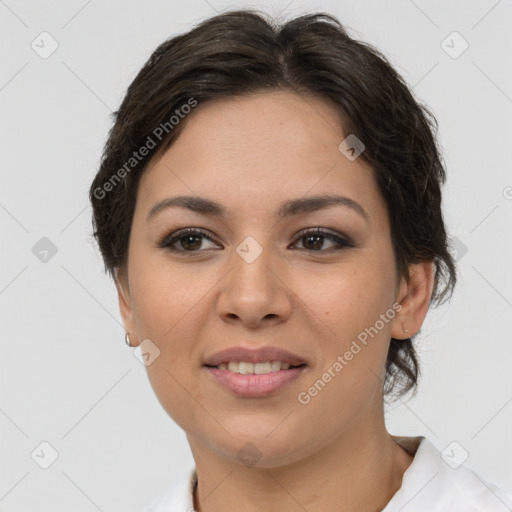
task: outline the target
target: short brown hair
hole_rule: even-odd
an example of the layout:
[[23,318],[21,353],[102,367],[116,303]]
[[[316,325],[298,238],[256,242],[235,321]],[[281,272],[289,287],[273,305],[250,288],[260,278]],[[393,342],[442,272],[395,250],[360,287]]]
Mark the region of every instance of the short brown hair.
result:
[[[107,270],[114,279],[124,271],[139,179],[151,160],[169,147],[186,124],[186,120],[172,124],[186,104],[244,95],[273,89],[288,90],[301,94],[313,94],[333,104],[343,118],[345,135],[353,134],[365,144],[361,157],[371,166],[388,209],[397,274],[408,278],[408,264],[430,261],[435,263],[434,287],[430,303],[441,304],[453,291],[456,281],[455,263],[450,253],[441,207],[441,187],[446,178],[437,136],[438,122],[428,108],[415,99],[404,81],[384,56],[369,44],[352,39],[334,16],[324,13],[306,14],[279,25],[262,13],[248,9],[230,11],[205,20],[188,32],[168,39],[156,49],[131,83],[119,108],[113,115],[115,121],[105,145],[100,166],[89,191],[93,212],[93,235],[97,241]],[[419,366],[411,338],[400,340],[392,338],[386,364],[385,393],[399,396],[418,386]],[[134,151],[147,146],[151,138],[153,146],[144,160],[131,161]],[[126,168],[130,160],[132,169]]]

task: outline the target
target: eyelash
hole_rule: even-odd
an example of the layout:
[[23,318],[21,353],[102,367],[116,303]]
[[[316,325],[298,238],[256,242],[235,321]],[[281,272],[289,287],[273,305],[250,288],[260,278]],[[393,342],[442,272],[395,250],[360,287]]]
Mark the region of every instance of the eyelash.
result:
[[[166,249],[174,253],[199,253],[204,251],[200,250],[189,251],[177,249],[171,246],[181,239],[189,236],[193,236],[197,235],[206,238],[214,243],[218,243],[205,231],[200,228],[189,228],[169,234],[163,237],[156,245],[159,248]],[[343,250],[354,246],[350,240],[346,237],[345,238],[323,230],[319,228],[305,230],[297,235],[293,244],[294,244],[307,236],[314,235],[320,236],[328,239],[338,244],[338,248],[326,250],[314,250],[302,249],[311,252],[329,252]]]

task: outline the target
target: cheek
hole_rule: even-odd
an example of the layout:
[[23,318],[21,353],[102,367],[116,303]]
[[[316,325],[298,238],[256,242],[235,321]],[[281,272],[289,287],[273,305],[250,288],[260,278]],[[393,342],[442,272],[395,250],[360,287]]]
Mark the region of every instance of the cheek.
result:
[[184,329],[184,324],[190,324],[190,318],[197,314],[198,306],[212,285],[210,276],[203,280],[203,274],[191,272],[191,267],[179,265],[173,265],[163,257],[153,258],[149,255],[141,254],[139,258],[134,257],[132,261],[131,280],[134,313],[140,334],[151,339],[152,336],[162,344]]
[[154,265],[141,265],[137,271],[134,258],[131,283],[134,313],[138,332],[140,339],[150,339],[160,350],[158,357],[146,368],[147,374],[155,395],[164,409],[175,422],[183,428],[187,428],[205,418],[200,416],[201,410],[190,406],[191,394],[198,395],[194,388],[196,365],[193,349],[199,334],[199,330],[206,319],[198,317],[202,314],[201,302],[209,288],[205,281],[192,279],[190,273],[180,272],[166,264]]
[[320,275],[316,273],[314,277],[298,277],[295,283],[294,292],[325,326],[326,332],[344,339],[356,335],[364,328],[374,324],[381,314],[391,306],[393,298],[393,287],[389,269],[381,269],[369,260],[366,264],[361,258],[358,264],[341,266],[337,268],[331,268],[328,273]]
[[[330,271],[328,276],[315,276],[315,286],[308,286],[309,279],[303,279],[298,295],[304,297],[305,310],[313,311],[319,331],[323,349],[319,368],[315,371],[315,377],[320,379],[324,372],[336,373],[337,378],[332,379],[329,388],[335,393],[330,399],[334,402],[347,392],[351,394],[355,388],[362,394],[371,394],[379,383],[379,377],[383,378],[390,337],[391,327],[395,312],[392,307],[393,299],[393,274],[386,266],[385,258],[372,258],[369,253],[367,258],[360,257],[351,266],[345,265]],[[351,398],[345,395],[346,404],[350,403]],[[344,359],[339,362],[339,355]]]

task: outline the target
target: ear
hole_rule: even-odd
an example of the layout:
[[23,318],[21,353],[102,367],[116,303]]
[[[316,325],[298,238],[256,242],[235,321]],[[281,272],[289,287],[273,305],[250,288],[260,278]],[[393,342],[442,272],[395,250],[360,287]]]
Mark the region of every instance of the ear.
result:
[[[433,260],[416,264],[409,265],[409,273],[410,277],[409,281],[402,277],[397,298],[397,302],[402,306],[401,310],[397,312],[392,325],[391,336],[396,339],[407,339],[417,334],[421,327],[428,311],[433,290],[434,280],[434,265]],[[408,332],[403,332],[406,328]]]
[[139,342],[136,335],[137,330],[135,325],[128,280],[124,274],[118,274],[114,280],[118,295],[119,305],[120,311],[125,329],[130,337],[130,344],[133,346],[138,346]]

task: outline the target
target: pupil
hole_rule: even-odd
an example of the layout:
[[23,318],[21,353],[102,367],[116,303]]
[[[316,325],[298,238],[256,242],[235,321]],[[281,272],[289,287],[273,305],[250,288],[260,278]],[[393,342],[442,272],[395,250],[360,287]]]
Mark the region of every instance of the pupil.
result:
[[[311,245],[311,243],[309,248],[314,248],[317,249],[321,248],[323,236],[321,235],[307,235],[305,238],[306,240],[311,239],[315,239],[316,242],[315,243],[313,247]],[[308,248],[308,244],[305,244],[305,247]]]
[[[200,247],[201,244],[200,237],[195,235],[189,235],[182,238],[182,247],[186,249],[189,248],[196,248]],[[194,240],[197,242],[199,239],[199,243],[196,243],[196,247],[194,247],[194,243],[190,240]]]

